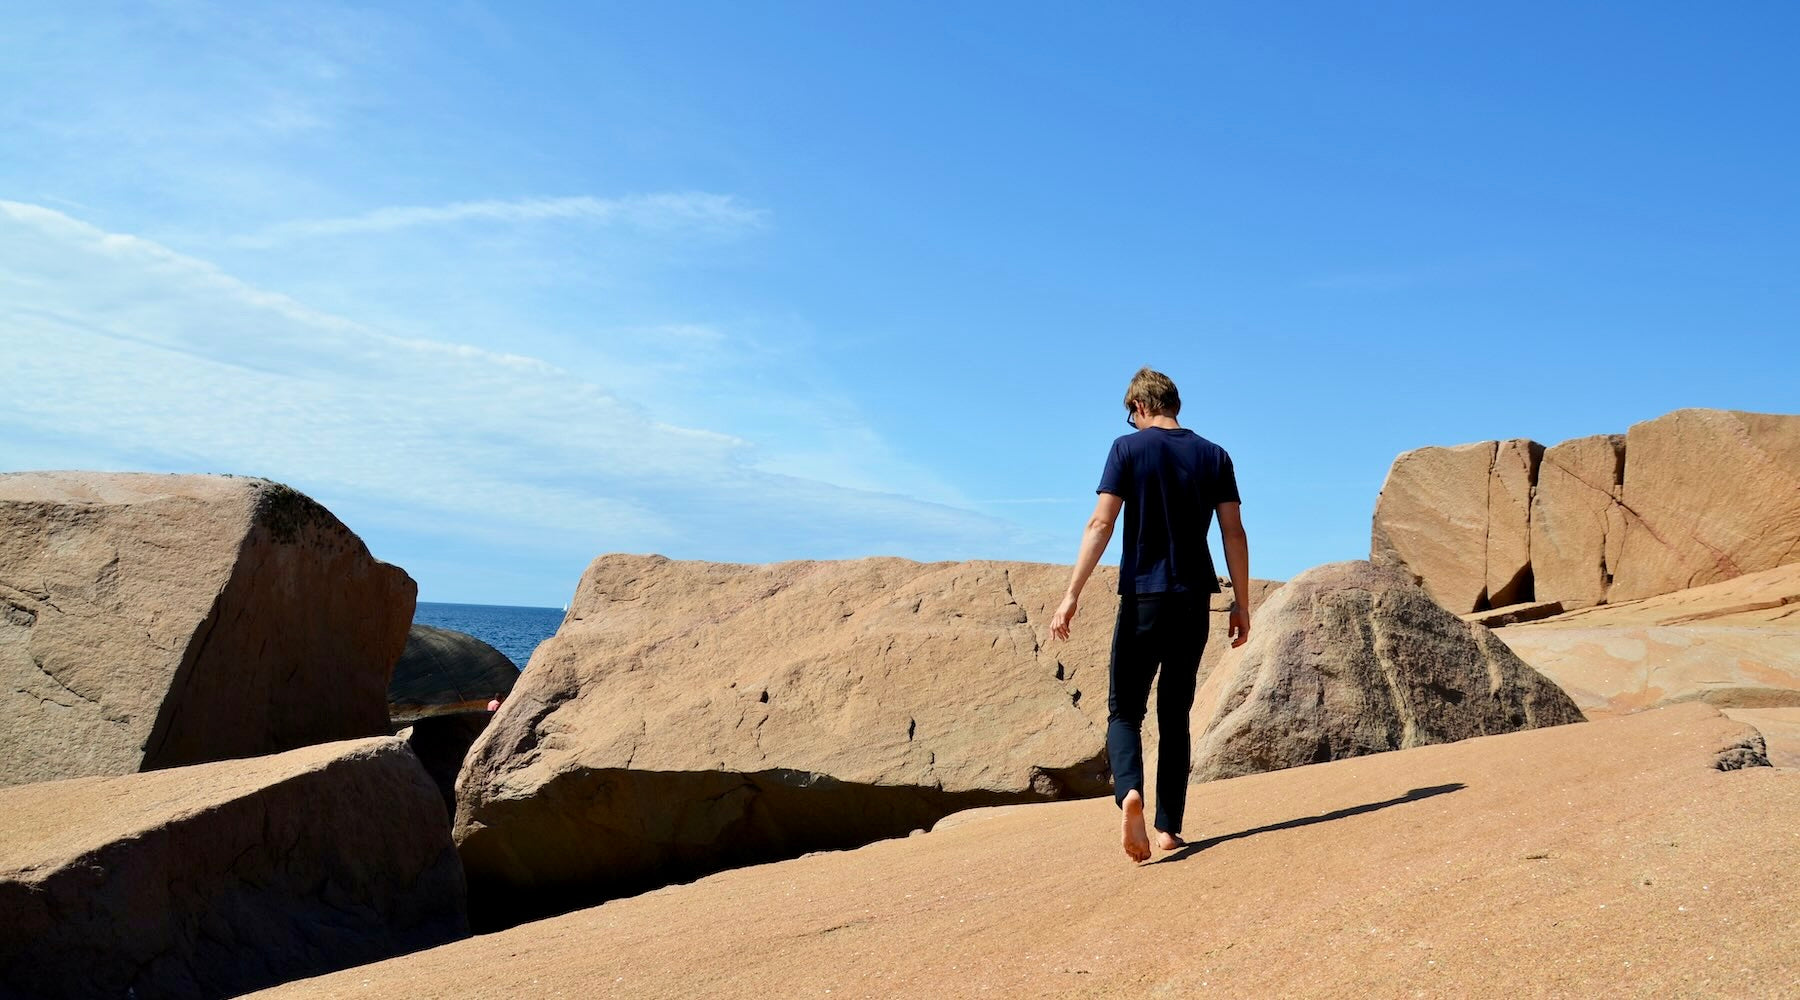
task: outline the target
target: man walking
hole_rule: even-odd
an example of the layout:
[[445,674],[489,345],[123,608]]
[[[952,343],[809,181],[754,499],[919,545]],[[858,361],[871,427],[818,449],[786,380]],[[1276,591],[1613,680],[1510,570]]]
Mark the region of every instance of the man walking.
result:
[[1122,841],[1126,854],[1137,863],[1151,858],[1151,843],[1144,816],[1144,771],[1141,732],[1152,680],[1156,679],[1160,736],[1155,823],[1157,847],[1168,852],[1184,845],[1181,832],[1190,765],[1189,715],[1195,694],[1198,667],[1208,636],[1210,595],[1220,590],[1206,535],[1216,510],[1235,597],[1228,620],[1233,647],[1248,640],[1250,617],[1248,549],[1232,461],[1224,449],[1178,424],[1180,398],[1172,379],[1146,367],[1133,376],[1124,399],[1133,432],[1113,441],[1098,488],[1098,502],[1086,527],[1069,587],[1050,624],[1052,636],[1066,641],[1082,590],[1110,540],[1121,508],[1125,514],[1119,587],[1121,597],[1109,668],[1107,745],[1118,805],[1123,810]]

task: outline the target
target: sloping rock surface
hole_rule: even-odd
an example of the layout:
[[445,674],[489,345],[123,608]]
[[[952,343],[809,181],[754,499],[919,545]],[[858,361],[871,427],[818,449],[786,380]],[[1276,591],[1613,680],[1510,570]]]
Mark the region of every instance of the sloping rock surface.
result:
[[1627,434],[1624,503],[1628,513],[1620,565],[1610,599],[1631,600],[1722,581],[1734,577],[1800,561],[1800,416],[1689,409],[1631,426]]
[[1749,730],[1693,704],[1616,720],[1463,741],[1199,785],[1190,794],[1193,846],[1138,867],[1119,854],[1117,809],[1107,800],[1017,806],[957,815],[927,835],[743,870],[275,990],[268,997],[380,1000],[461,996],[675,998],[727,996],[1134,997],[1771,997],[1791,994],[1800,895],[1789,890],[1800,858],[1800,773],[1766,768],[1715,770],[1720,754],[1753,741]]
[[1800,705],[1800,564],[1793,564],[1648,599],[1577,610],[1541,621],[1499,628],[1494,634],[1530,664],[1562,686],[1588,713],[1619,714],[1679,701],[1702,700],[1715,705],[1750,708]]
[[1048,619],[1067,582],[1068,567],[1015,563],[916,563],[895,559],[751,566],[672,562],[659,557],[604,556],[586,570],[560,632],[540,647],[485,735],[474,745],[458,783],[456,836],[469,874],[477,919],[498,921],[634,891],[726,867],[901,835],[968,806],[1107,794],[1110,784],[1104,754],[1106,656],[1117,605],[1115,571],[1098,572],[1087,590],[1073,641],[1046,649]]
[[117,777],[79,778],[0,790],[0,969],[0,995],[28,997],[221,997],[450,941],[467,933],[463,881],[441,805],[422,769],[402,741],[382,738],[304,748],[284,754]]
[[280,751],[308,744],[387,733],[386,691],[391,667],[403,648],[417,588],[403,570],[372,559],[362,542],[324,508],[293,489],[263,480],[228,477],[49,472],[0,474],[0,710],[9,721],[0,732],[0,786],[86,775],[116,774]]
[[1196,697],[1195,779],[1211,780],[1479,736],[1582,721],[1582,715],[1567,695],[1515,656],[1484,627],[1466,623],[1442,608],[1404,574],[1359,561],[1318,566],[1287,582],[1257,615],[1249,642],[1214,670]]

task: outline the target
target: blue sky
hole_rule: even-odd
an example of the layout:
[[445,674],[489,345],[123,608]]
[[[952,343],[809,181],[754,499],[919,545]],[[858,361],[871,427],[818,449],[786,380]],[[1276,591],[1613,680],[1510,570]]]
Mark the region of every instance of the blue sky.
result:
[[1373,501],[1393,456],[1416,446],[1525,435],[1545,442],[1614,430],[1685,405],[1800,412],[1800,150],[1792,4],[1365,4],[313,4],[5,4],[0,51],[0,468],[100,468],[261,474],[304,488],[419,581],[422,600],[561,605],[594,554],[629,550],[734,562],[859,555],[1071,561],[1130,373],[1148,363],[1176,377],[1186,423],[1233,452],[1258,576],[1285,578],[1319,562],[1365,555]]

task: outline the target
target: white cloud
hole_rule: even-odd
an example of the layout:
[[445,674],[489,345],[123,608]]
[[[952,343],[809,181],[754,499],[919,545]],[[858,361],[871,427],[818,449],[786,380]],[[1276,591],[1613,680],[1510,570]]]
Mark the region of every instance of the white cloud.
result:
[[[927,559],[993,550],[1015,531],[1010,523],[915,496],[949,494],[927,473],[887,461],[883,441],[853,421],[799,452],[728,426],[688,426],[681,413],[650,408],[586,377],[535,358],[415,337],[396,337],[239,280],[211,264],[144,239],[107,232],[43,206],[0,201],[0,326],[9,360],[0,370],[1,467],[88,466],[262,474],[393,514],[395,519],[519,548],[585,552],[632,550],[743,560],[897,552]],[[724,336],[715,329],[676,324],[675,345],[717,344]],[[818,413],[830,402],[778,397],[772,405]]]
[[388,232],[423,227],[475,222],[526,223],[550,221],[575,221],[601,225],[619,225],[651,231],[690,229],[726,232],[756,227],[764,222],[768,213],[745,205],[732,196],[697,192],[682,192],[607,198],[587,196],[470,201],[437,206],[399,206],[379,208],[356,216],[281,223],[242,241],[247,246],[263,246],[301,239]]

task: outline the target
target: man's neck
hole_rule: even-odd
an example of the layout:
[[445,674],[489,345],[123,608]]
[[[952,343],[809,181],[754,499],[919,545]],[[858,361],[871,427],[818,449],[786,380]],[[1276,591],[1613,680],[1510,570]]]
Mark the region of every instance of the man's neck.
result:
[[1154,415],[1142,429],[1157,428],[1168,430],[1181,429],[1175,417],[1166,415]]

